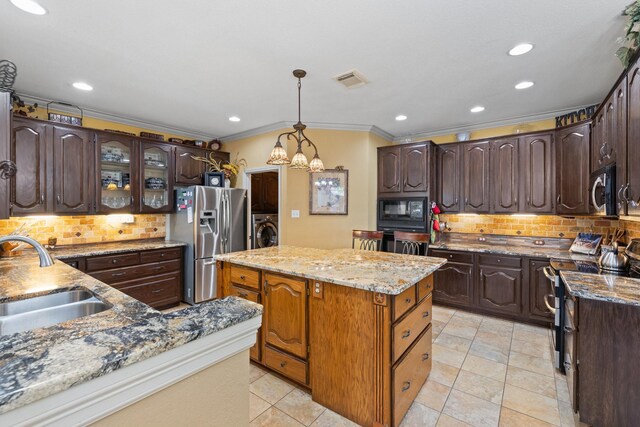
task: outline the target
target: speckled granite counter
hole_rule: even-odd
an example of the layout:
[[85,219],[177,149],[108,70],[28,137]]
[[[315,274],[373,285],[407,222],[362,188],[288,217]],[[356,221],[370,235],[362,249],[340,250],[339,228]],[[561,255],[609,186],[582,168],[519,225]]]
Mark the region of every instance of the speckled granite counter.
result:
[[59,259],[77,258],[78,257],[104,255],[112,254],[135,251],[139,251],[159,249],[174,247],[185,246],[185,243],[173,241],[169,241],[162,239],[145,239],[143,240],[134,240],[88,244],[59,246],[54,249],[49,251],[51,255]]
[[573,297],[598,300],[630,305],[640,306],[640,279],[636,279],[611,275],[603,275],[591,274],[567,271],[561,271],[560,275],[566,285],[568,290]]
[[470,252],[520,256],[535,258],[544,258],[564,260],[597,261],[597,257],[578,254],[574,254],[567,250],[557,248],[540,246],[531,246],[502,244],[494,244],[477,242],[449,242],[448,241],[435,243],[430,245],[430,249],[439,249]]
[[163,314],[112,288],[60,262],[48,268],[40,268],[36,257],[27,256],[12,260],[0,262],[0,302],[24,297],[51,293],[75,287],[85,287],[113,305],[112,309],[52,326],[11,335],[0,335],[0,414],[25,405],[122,368],[261,315],[262,306],[235,297],[231,297],[187,308],[168,314]]
[[397,295],[433,272],[446,263],[446,259],[431,257],[402,255],[398,254],[347,249],[334,249],[330,250],[285,246],[274,247],[217,255],[216,259],[250,267],[282,273],[390,295]]

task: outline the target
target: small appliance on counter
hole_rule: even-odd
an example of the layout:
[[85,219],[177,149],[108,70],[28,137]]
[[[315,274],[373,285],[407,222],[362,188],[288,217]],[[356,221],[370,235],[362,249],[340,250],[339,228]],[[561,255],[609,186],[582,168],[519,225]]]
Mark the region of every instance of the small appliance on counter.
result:
[[215,299],[217,295],[216,261],[212,257],[217,254],[246,250],[246,190],[218,188],[201,186],[191,186],[176,190],[175,200],[177,204],[175,213],[169,215],[167,223],[167,239],[187,243],[185,252],[184,281],[185,285],[183,298],[186,303],[193,304]]
[[624,249],[620,250],[617,240],[610,246],[602,246],[601,254],[598,263],[600,268],[605,272],[615,273],[627,271],[629,266],[629,258],[625,252]]

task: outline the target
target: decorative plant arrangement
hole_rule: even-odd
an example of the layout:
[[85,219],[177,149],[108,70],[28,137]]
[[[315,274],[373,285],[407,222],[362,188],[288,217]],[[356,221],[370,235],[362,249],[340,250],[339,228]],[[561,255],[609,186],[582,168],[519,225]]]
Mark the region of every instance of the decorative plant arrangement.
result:
[[616,55],[625,67],[627,67],[631,59],[640,45],[640,0],[636,0],[625,8],[625,9],[622,13],[623,16],[628,16],[629,18],[628,22],[625,28],[626,36],[620,39],[622,46],[616,51]]
[[195,156],[190,156],[194,159],[207,164],[209,172],[220,172],[224,173],[224,177],[230,181],[233,186],[241,167],[246,167],[248,162],[243,158],[239,158],[239,151],[232,161],[219,160],[215,158],[215,153],[211,152],[207,157]]

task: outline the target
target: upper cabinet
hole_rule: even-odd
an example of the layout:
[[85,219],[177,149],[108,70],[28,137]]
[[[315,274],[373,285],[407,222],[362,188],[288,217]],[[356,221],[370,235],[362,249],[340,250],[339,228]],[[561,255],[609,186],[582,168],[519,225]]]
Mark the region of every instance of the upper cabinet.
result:
[[463,145],[463,193],[464,199],[463,208],[463,212],[488,213],[490,210],[490,189],[489,185],[490,145],[488,140],[483,142],[469,143]]
[[461,159],[461,144],[445,144],[437,147],[437,188],[438,188],[436,200],[442,210],[446,213],[456,213],[460,211],[460,181]]
[[589,122],[564,128],[556,131],[556,214],[589,214],[589,179],[590,171],[589,162],[590,140],[590,127]]
[[627,76],[628,82],[628,113],[626,171],[626,177],[620,184],[624,183],[624,187],[618,186],[619,192],[627,208],[629,215],[640,215],[640,166],[640,128],[640,59],[629,68],[629,72]]
[[189,147],[175,147],[175,179],[174,183],[177,185],[202,185],[204,177],[205,168],[206,164],[192,157],[203,157],[208,154],[203,150]]
[[10,182],[10,197],[11,215],[40,214],[47,212],[47,157],[46,126],[41,123],[14,117],[10,145],[10,158],[16,165],[19,172]]
[[408,196],[418,197],[420,196],[429,197],[434,178],[435,166],[435,159],[433,155],[434,147],[431,141],[397,146],[383,147],[378,149],[378,193],[385,196],[391,196],[404,194]]
[[263,173],[259,173],[251,174],[251,213],[257,213],[272,214],[278,212],[278,172],[265,172]]
[[399,146],[392,146],[378,149],[378,193],[401,193],[400,178],[401,159],[400,154],[401,150]]
[[93,212],[93,197],[94,193],[93,178],[93,146],[90,132],[80,128],[69,128],[54,124],[53,129],[53,179],[54,213],[61,213],[86,214]]
[[524,204],[521,208],[521,212],[532,213],[554,213],[554,208],[553,203],[555,190],[554,175],[554,170],[555,164],[553,152],[553,135],[549,133],[524,136],[522,139],[521,148],[521,157],[524,170],[524,177],[523,188]]
[[136,175],[132,170],[137,167],[137,159],[134,142],[131,137],[104,132],[96,132],[96,147],[95,151],[96,163],[96,212],[101,213],[132,212],[137,212],[137,188]]
[[171,160],[173,151],[173,147],[160,143],[143,142],[140,147],[140,191],[141,197],[141,213],[171,212],[173,208],[173,188],[172,183],[173,169]]
[[515,137],[495,140],[491,142],[491,171],[492,211],[496,213],[517,213],[519,208],[518,206],[519,192],[519,139]]

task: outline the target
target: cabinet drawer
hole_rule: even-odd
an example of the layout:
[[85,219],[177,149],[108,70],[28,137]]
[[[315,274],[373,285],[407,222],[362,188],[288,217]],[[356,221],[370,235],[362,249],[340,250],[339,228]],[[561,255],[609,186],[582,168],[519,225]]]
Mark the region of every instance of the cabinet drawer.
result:
[[165,306],[180,301],[181,295],[181,274],[175,273],[156,277],[152,279],[144,280],[139,280],[114,286],[122,292],[142,302],[155,308]]
[[136,253],[129,253],[95,257],[91,257],[86,260],[86,270],[89,272],[115,268],[140,264],[140,258],[139,253],[135,252]]
[[140,253],[140,257],[141,263],[149,263],[182,258],[182,248],[181,247],[177,248],[172,248],[156,250],[146,251]]
[[181,267],[181,260],[172,260],[153,264],[139,265],[108,270],[107,270],[89,274],[98,280],[108,284],[115,284],[133,279],[180,271]]
[[404,291],[400,294],[395,296],[393,302],[393,319],[394,321],[398,319],[407,312],[413,307],[415,306],[416,300],[416,286],[412,286]]
[[245,286],[260,290],[260,275],[259,271],[237,266],[232,264],[230,267],[231,271],[230,276],[232,282]]
[[393,327],[393,362],[395,363],[430,323],[432,318],[432,296],[428,296],[407,316],[401,321]]
[[229,286],[229,296],[236,296],[256,303],[260,303],[260,293],[252,291],[233,285]]
[[268,346],[265,347],[264,361],[265,365],[270,368],[301,384],[307,384],[307,374],[308,364],[297,359],[291,356],[276,350]]
[[422,301],[426,297],[433,291],[433,274],[423,279],[418,283],[417,288],[418,298],[418,302]]
[[444,251],[436,250],[432,250],[431,256],[436,257],[445,258],[449,261],[455,262],[468,263],[473,264],[473,253],[458,252]]
[[522,262],[522,258],[518,257],[499,256],[491,255],[479,255],[479,264],[483,265],[487,265],[500,266],[512,268],[521,268]]
[[416,343],[398,366],[393,371],[393,425],[397,427],[400,423],[426,380],[431,370],[432,364],[432,359],[431,355],[432,347],[432,329],[430,326],[419,338]]

